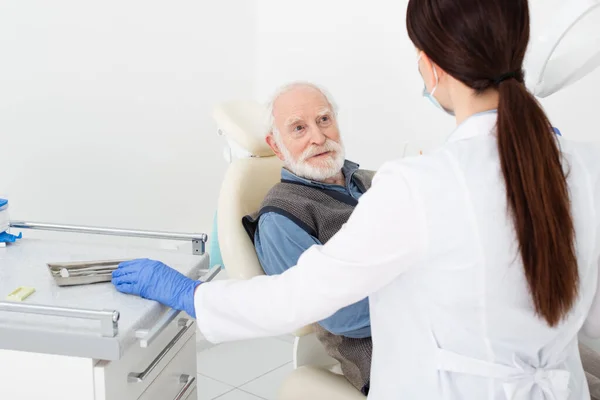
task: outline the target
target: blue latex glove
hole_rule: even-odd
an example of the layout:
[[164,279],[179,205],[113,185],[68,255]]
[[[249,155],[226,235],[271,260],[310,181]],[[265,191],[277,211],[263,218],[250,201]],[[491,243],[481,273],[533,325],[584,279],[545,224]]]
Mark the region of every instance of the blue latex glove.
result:
[[117,290],[123,293],[137,295],[143,298],[157,301],[172,308],[185,311],[195,319],[194,294],[196,287],[202,283],[189,278],[161,262],[147,259],[138,259],[121,263],[118,267],[112,274],[112,282],[115,286]]
[[22,233],[18,233],[20,234],[17,236],[10,234],[6,232],[1,232],[0,235],[0,242],[8,243],[12,243],[16,242],[17,239],[21,239],[22,237]]

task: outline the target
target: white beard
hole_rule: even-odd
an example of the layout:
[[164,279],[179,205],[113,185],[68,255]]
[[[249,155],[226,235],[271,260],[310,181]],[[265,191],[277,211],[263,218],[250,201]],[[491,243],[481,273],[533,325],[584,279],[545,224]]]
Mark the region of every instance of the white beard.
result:
[[[306,149],[298,159],[294,160],[292,156],[286,147],[281,143],[277,143],[283,155],[286,167],[297,176],[316,181],[324,181],[340,173],[345,161],[345,150],[342,142],[338,143],[332,140],[327,139],[323,146],[312,146]],[[320,160],[321,166],[314,166],[306,160],[315,155],[326,151],[330,151],[333,153],[323,160]]]

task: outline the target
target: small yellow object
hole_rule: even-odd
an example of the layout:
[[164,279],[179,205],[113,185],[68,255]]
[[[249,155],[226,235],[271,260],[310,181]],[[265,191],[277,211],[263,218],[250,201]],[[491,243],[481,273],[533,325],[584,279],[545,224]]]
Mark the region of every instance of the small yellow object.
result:
[[35,292],[35,288],[25,287],[18,287],[18,288],[9,294],[6,299],[10,301],[22,301],[26,299],[28,297]]
[[419,151],[420,155],[424,155],[423,154],[422,150]]

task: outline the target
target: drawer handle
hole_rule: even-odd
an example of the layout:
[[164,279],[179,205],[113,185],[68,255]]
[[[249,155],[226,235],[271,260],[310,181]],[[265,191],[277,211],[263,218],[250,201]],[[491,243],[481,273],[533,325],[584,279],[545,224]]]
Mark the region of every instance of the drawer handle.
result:
[[169,324],[179,316],[180,312],[179,310],[171,309],[161,320],[155,327],[150,330],[144,329],[137,330],[135,334],[138,339],[141,348],[147,348],[159,335]]
[[195,377],[190,377],[188,374],[184,374],[180,376],[180,383],[184,385],[180,391],[178,393],[174,399],[175,400],[182,400],[188,391],[193,385],[195,383],[196,379]]
[[185,334],[193,324],[193,321],[184,318],[180,318],[178,322],[179,326],[182,327],[177,334],[157,356],[151,363],[143,372],[139,373],[128,373],[128,382],[132,383],[136,383],[143,382],[153,371],[158,365],[166,355],[177,343]]

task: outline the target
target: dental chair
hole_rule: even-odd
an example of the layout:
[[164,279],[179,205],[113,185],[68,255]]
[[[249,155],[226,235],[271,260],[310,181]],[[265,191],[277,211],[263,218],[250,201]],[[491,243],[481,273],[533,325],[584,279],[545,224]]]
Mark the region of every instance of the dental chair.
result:
[[[223,182],[218,205],[218,224],[219,239],[223,261],[231,278],[248,279],[263,273],[252,243],[241,224],[242,217],[257,210],[268,190],[280,180],[281,163],[264,141],[266,110],[260,104],[252,102],[230,102],[219,105],[213,113],[219,127],[219,132],[225,136],[230,145],[229,156],[230,165]],[[600,36],[597,27],[600,20],[600,0],[534,0],[530,2],[532,17],[532,34],[525,67],[528,87],[537,97],[547,97],[569,86],[598,69],[600,65]],[[297,332],[293,352],[294,371],[285,379],[279,394],[279,400],[365,400],[364,396],[357,390],[340,374],[334,372],[338,363],[328,356],[312,331],[310,326]],[[600,363],[586,366],[593,399],[600,399]],[[586,341],[590,348],[583,349],[589,352],[600,352],[600,344],[596,341]],[[235,149],[242,156],[235,159],[231,157]]]
[[[244,102],[240,101],[223,103],[216,107],[213,114],[219,128],[219,134],[224,135],[229,145],[230,163],[223,182],[219,196],[217,222],[221,255],[229,277],[233,279],[247,279],[264,274],[256,254],[254,246],[241,223],[242,217],[257,211],[264,197],[273,186],[280,181],[282,164],[266,143],[264,138],[268,128],[266,124],[266,108],[255,102]],[[294,333],[296,337],[293,349],[293,361],[294,371],[285,379],[277,397],[281,400],[365,400],[364,396],[349,383],[341,374],[337,360],[329,357],[313,332],[312,327],[308,326]]]

